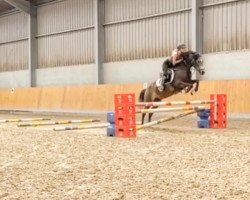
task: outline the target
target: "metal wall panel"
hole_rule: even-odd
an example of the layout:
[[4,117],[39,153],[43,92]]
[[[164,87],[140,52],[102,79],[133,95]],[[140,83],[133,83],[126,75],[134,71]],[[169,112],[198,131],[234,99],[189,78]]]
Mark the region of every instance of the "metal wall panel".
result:
[[20,12],[15,14],[11,14],[4,16],[0,17],[0,44],[2,43],[9,42],[22,39],[25,38],[27,38],[28,35],[27,26],[28,15],[24,13]]
[[93,30],[90,29],[86,31],[72,32],[57,35],[53,35],[39,38],[38,43],[39,54],[38,55],[39,68],[66,66],[78,65],[82,64],[93,63],[94,61],[94,57]]
[[6,71],[14,71],[27,69],[28,67],[28,43],[27,41],[18,41],[20,42],[8,43],[0,45],[0,70],[1,72]]
[[54,33],[62,31],[82,28],[92,26],[94,22],[93,14],[94,10],[93,5],[93,0],[65,0],[60,2],[41,6],[38,7],[38,35],[46,34],[50,33]]
[[20,70],[27,69],[28,67],[28,51],[27,47],[28,43],[27,36],[28,35],[27,28],[28,16],[24,13],[18,12],[20,13],[11,14],[4,16],[0,17],[0,71],[7,71]]
[[216,3],[230,1],[228,0],[202,0],[202,4],[204,5]]
[[[105,3],[105,61],[107,62],[127,60],[160,57],[169,55],[179,42],[184,42],[189,46],[191,39],[191,16],[189,8],[190,6],[190,0],[106,0]],[[170,13],[173,11],[180,11],[175,13]]]
[[[250,49],[250,0],[243,0],[242,1],[232,2],[225,4],[211,6],[203,8],[204,21],[203,26],[203,49],[204,53],[218,52],[223,51],[230,51],[235,50]],[[207,1],[204,3],[212,3]]]
[[105,23],[123,20],[141,17],[170,11],[183,9],[191,7],[191,0],[105,0]]
[[93,25],[94,21],[94,8],[92,0],[66,0],[55,3],[41,6],[38,7],[38,64],[39,68],[51,67],[66,66],[82,64],[93,63],[94,61],[94,41],[93,37],[94,31]]

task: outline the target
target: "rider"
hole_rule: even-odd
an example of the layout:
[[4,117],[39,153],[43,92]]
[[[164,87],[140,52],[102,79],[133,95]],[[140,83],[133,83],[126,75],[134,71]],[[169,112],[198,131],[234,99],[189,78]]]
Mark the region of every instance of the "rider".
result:
[[181,44],[178,44],[176,49],[172,51],[172,54],[170,60],[173,66],[173,67],[177,64],[183,61],[183,58],[181,56],[182,53],[187,52],[187,49],[185,44],[183,43],[179,43]]
[[[163,69],[163,78],[162,83],[164,88],[164,85],[169,78],[169,75],[168,68],[173,68],[179,63],[183,61],[183,58],[181,56],[182,53],[187,52],[187,48],[185,44],[183,43],[181,43],[177,45],[176,49],[173,50],[170,59],[168,59],[164,62],[162,67]],[[174,88],[170,85],[169,84],[170,90],[174,90]],[[163,87],[162,89],[164,89]]]

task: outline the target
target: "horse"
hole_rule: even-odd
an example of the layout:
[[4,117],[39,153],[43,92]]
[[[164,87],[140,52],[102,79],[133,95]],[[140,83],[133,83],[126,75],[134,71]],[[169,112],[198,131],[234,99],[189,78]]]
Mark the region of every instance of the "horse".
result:
[[[139,95],[139,102],[160,102],[161,100],[181,92],[181,91],[185,91],[185,93],[191,92],[192,96],[196,91],[197,93],[199,86],[199,80],[192,80],[191,77],[191,68],[196,70],[200,75],[204,75],[205,73],[205,68],[203,67],[203,63],[201,55],[199,53],[191,51],[189,51],[182,54],[183,61],[177,64],[176,64],[172,70],[173,74],[173,80],[167,85],[165,85],[165,87],[163,91],[159,91],[157,83],[157,81],[155,81],[147,86],[147,88],[142,90]],[[148,123],[152,121],[151,120],[153,113],[149,113]],[[146,113],[142,113],[142,119],[141,123],[143,124]],[[166,66],[167,60],[162,64]],[[147,109],[151,107],[148,106],[143,107]],[[152,108],[156,108],[159,106],[153,106]]]

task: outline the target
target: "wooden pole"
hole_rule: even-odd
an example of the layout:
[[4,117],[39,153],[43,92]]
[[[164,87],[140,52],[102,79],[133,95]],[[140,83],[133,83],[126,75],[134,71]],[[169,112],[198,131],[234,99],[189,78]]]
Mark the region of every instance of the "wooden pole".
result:
[[176,119],[177,119],[193,114],[197,112],[199,110],[194,110],[192,111],[191,111],[177,115],[178,116],[173,116],[164,118],[154,121],[147,123],[142,125],[136,126],[136,130],[140,130],[144,128],[153,126],[154,125],[169,121]]
[[184,107],[179,107],[169,108],[165,108],[149,109],[141,109],[136,111],[136,113],[150,113],[165,112],[178,111],[193,110],[199,110],[206,109],[206,107],[204,106],[188,106]]
[[42,122],[26,123],[22,123],[17,125],[20,127],[35,126],[51,125],[67,124],[74,123],[80,123],[95,122],[100,122],[100,120],[90,119],[85,119],[83,120],[70,120],[56,121]]
[[187,105],[204,104],[208,104],[215,103],[215,101],[211,100],[196,100],[192,101],[180,101],[164,102],[137,102],[136,101],[135,106],[163,106],[180,105]]
[[62,131],[73,130],[88,129],[99,128],[103,128],[108,127],[109,124],[107,123],[103,124],[99,124],[91,125],[80,126],[64,127],[56,127],[52,129],[55,131]]
[[36,121],[40,121],[51,120],[47,118],[25,118],[23,119],[6,119],[0,120],[0,123],[17,122],[21,122]]

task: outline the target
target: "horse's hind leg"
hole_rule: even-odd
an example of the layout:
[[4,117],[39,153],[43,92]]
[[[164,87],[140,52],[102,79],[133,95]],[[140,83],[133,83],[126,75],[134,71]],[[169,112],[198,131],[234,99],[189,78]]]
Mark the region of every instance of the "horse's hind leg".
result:
[[[153,115],[153,113],[149,113],[148,122],[151,122],[151,119]],[[161,102],[161,99],[157,98],[156,99],[155,97],[154,102]],[[153,106],[150,108],[154,109],[158,108],[158,106]]]
[[[144,124],[144,120],[146,115],[146,113],[142,113],[142,119],[141,124],[143,125]],[[149,107],[147,106],[145,106],[144,109],[149,109]]]
[[[148,122],[151,122],[151,119],[154,113],[149,113]],[[158,108],[158,106],[153,106],[152,109],[154,109]]]
[[144,124],[144,120],[146,115],[146,113],[142,113],[142,119],[141,124],[143,125]]

